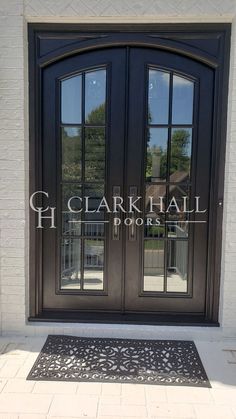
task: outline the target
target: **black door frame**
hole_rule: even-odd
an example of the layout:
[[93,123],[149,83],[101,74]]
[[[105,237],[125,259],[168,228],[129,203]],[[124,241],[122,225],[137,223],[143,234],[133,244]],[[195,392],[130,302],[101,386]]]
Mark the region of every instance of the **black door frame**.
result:
[[98,24],[28,24],[29,45],[29,127],[30,141],[29,154],[30,168],[29,185],[30,195],[37,190],[41,190],[42,180],[41,117],[42,113],[41,86],[41,76],[43,68],[53,62],[68,56],[82,52],[107,47],[134,45],[142,47],[148,47],[173,51],[184,56],[190,57],[211,67],[215,72],[215,83],[212,156],[210,198],[209,227],[207,289],[206,298],[206,314],[202,317],[190,315],[183,316],[159,315],[121,315],[104,313],[99,316],[91,312],[82,314],[51,312],[42,311],[42,232],[35,229],[36,215],[30,210],[30,276],[29,281],[30,299],[29,320],[59,321],[88,321],[100,322],[173,324],[218,325],[218,318],[220,287],[222,226],[223,208],[224,178],[227,112],[228,83],[231,24]]

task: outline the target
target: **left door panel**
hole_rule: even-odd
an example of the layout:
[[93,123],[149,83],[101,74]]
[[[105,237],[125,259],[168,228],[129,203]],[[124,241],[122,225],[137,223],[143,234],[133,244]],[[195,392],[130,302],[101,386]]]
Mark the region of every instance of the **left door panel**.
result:
[[[43,266],[42,272],[43,280],[43,310],[105,310],[120,311],[122,292],[122,232],[119,232],[118,240],[114,240],[112,228],[112,214],[104,213],[99,214],[79,212],[85,202],[85,197],[89,196],[89,210],[96,209],[102,197],[106,196],[108,203],[111,204],[113,194],[117,186],[122,197],[123,174],[122,165],[124,158],[125,65],[125,49],[109,49],[80,54],[48,66],[43,72],[42,84],[43,94],[42,154],[43,164],[43,190],[49,194],[49,199],[44,202],[45,206],[56,207],[56,229],[50,229],[45,221],[43,232],[42,248]],[[74,212],[68,211],[68,199],[74,196],[78,197],[71,200],[71,208]]]

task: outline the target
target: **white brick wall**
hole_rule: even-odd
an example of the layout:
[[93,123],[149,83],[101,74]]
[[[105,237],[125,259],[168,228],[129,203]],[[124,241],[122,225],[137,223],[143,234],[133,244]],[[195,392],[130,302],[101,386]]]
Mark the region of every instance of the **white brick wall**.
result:
[[24,104],[23,39],[23,1],[0,1],[0,120],[0,141],[1,145],[0,162],[0,259],[0,299],[1,327],[4,331],[12,320],[12,312],[17,325],[21,328],[24,324],[25,302],[25,281],[27,277],[25,269],[25,187],[26,180],[25,175],[24,151],[25,145],[24,116]]
[[27,60],[27,42],[26,29],[27,21],[54,22],[96,21],[120,22],[124,21],[163,22],[200,22],[233,21],[230,78],[226,166],[226,176],[224,214],[222,268],[220,315],[222,327],[217,329],[174,327],[142,327],[142,337],[159,336],[198,337],[202,336],[219,337],[236,335],[236,217],[235,213],[236,191],[236,0],[228,0],[96,0],[0,0],[0,334],[43,334],[57,332],[77,333],[95,335],[140,336],[140,328],[136,326],[102,325],[26,324],[28,306],[28,169]]

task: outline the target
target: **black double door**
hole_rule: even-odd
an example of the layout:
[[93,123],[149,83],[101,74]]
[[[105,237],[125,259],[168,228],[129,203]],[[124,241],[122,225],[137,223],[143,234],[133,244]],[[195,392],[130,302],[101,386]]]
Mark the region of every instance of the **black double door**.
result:
[[[189,58],[162,50],[132,47],[119,47],[98,50],[77,55],[48,66],[43,73],[43,189],[49,193],[50,205],[57,208],[56,229],[43,228],[42,279],[43,310],[90,312],[203,314],[205,310],[207,267],[208,216],[210,179],[213,73],[210,68]],[[129,212],[129,197],[139,198],[136,205],[140,211]],[[114,202],[121,203],[119,196],[123,198],[122,208],[116,208],[118,212],[112,212]],[[114,225],[114,218],[120,218],[120,225]],[[111,212],[104,206],[104,196]],[[94,212],[100,206],[100,212]]]

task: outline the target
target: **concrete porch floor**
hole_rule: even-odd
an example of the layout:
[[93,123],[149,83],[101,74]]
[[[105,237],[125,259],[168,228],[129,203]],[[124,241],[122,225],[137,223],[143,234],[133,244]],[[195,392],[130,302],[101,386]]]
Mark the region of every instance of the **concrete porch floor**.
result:
[[83,418],[92,419],[96,418],[103,419],[169,418],[226,419],[236,419],[236,340],[227,340],[220,342],[194,340],[212,385],[212,389],[187,387],[176,387],[135,384],[116,384],[53,382],[42,382],[26,381],[26,377],[43,345],[45,337],[27,338],[16,336],[18,337],[0,337],[0,419],[57,419]]

